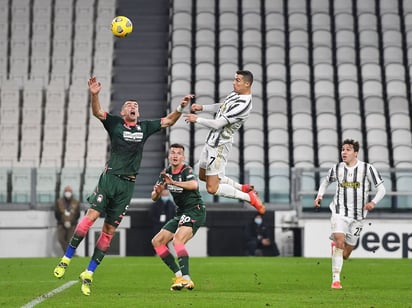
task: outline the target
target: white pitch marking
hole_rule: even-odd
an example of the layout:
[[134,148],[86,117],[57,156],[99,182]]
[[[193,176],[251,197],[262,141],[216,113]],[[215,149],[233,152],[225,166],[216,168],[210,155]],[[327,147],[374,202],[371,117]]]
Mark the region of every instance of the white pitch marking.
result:
[[20,308],[31,308],[42,302],[48,298],[49,298],[61,292],[70,287],[78,282],[77,280],[72,280],[57,288],[45,294],[41,295],[35,299]]

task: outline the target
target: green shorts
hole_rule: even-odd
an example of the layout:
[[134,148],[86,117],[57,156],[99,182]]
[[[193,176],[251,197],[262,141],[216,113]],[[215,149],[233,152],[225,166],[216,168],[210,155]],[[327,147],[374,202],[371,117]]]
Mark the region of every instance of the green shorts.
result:
[[121,178],[112,174],[103,173],[100,177],[97,186],[92,194],[88,197],[88,201],[90,204],[90,208],[98,211],[103,214],[106,214],[105,222],[113,226],[118,227],[124,215],[126,215],[127,210],[134,192],[135,183]]
[[162,228],[165,229],[173,233],[175,233],[179,226],[187,226],[192,228],[192,232],[193,236],[194,236],[199,228],[205,223],[206,219],[206,209],[204,205],[188,209],[183,211],[183,213],[180,213],[176,216],[167,222]]

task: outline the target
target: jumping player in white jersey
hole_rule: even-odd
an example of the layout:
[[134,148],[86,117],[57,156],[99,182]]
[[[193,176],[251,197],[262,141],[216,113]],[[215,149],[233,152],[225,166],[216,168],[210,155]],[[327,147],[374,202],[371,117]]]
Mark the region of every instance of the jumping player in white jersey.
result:
[[[319,208],[323,196],[328,186],[333,182],[337,182],[335,195],[330,205],[331,214],[332,244],[332,283],[331,288],[336,289],[341,289],[340,275],[343,264],[343,259],[348,259],[360,236],[363,226],[363,220],[366,216],[368,211],[373,210],[377,203],[383,198],[386,193],[382,178],[377,170],[371,164],[358,160],[359,144],[356,140],[347,139],[343,141],[341,153],[342,161],[331,168],[319,187],[318,193],[314,203],[315,208]],[[376,194],[370,202],[368,197],[372,186],[376,188]]]
[[250,71],[244,70],[238,70],[234,77],[233,86],[233,90],[222,103],[207,105],[194,104],[190,107],[192,112],[199,112],[203,111],[212,112],[216,112],[214,119],[210,119],[202,118],[195,114],[184,114],[186,123],[197,123],[210,128],[205,145],[200,155],[199,164],[199,179],[206,182],[206,188],[209,194],[242,200],[248,202],[257,209],[260,214],[264,214],[266,210],[262,202],[259,198],[252,185],[248,184],[239,184],[225,175],[225,169],[228,157],[232,147],[233,140],[233,136],[239,129],[247,119],[252,109],[252,99],[251,88],[253,81],[253,75]]

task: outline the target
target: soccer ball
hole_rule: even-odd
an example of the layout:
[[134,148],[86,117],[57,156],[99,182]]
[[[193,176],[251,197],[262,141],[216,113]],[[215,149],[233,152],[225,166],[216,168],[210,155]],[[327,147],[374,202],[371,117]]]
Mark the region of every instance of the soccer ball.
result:
[[130,19],[125,16],[116,16],[113,20],[111,24],[111,29],[113,34],[118,37],[124,37],[131,33],[133,29],[133,25]]

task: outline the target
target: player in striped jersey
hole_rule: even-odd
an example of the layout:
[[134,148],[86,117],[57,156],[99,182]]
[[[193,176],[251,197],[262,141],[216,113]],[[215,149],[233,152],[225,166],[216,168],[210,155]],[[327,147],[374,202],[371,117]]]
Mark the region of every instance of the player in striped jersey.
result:
[[[358,160],[359,143],[352,139],[347,139],[343,141],[341,152],[342,161],[331,168],[319,187],[318,193],[314,203],[315,208],[320,207],[320,203],[327,188],[332,182],[337,182],[335,195],[330,205],[331,214],[332,244],[332,282],[331,287],[335,289],[341,289],[340,275],[343,264],[343,259],[348,259],[361,234],[363,223],[368,211],[373,210],[376,205],[384,196],[386,191],[381,176],[374,166],[368,163]],[[373,186],[377,190],[373,199],[369,201],[369,193]]]
[[207,105],[194,104],[190,107],[192,112],[216,112],[214,119],[210,119],[202,118],[193,113],[184,115],[185,119],[187,123],[197,123],[210,128],[205,145],[200,155],[199,164],[199,179],[206,182],[206,188],[209,194],[242,200],[248,202],[257,209],[260,214],[264,214],[266,210],[263,204],[250,184],[240,184],[225,175],[225,169],[232,146],[233,140],[233,136],[239,129],[247,119],[252,109],[252,93],[251,88],[253,81],[253,75],[250,71],[244,70],[238,70],[234,77],[233,86],[233,90],[222,103]]

